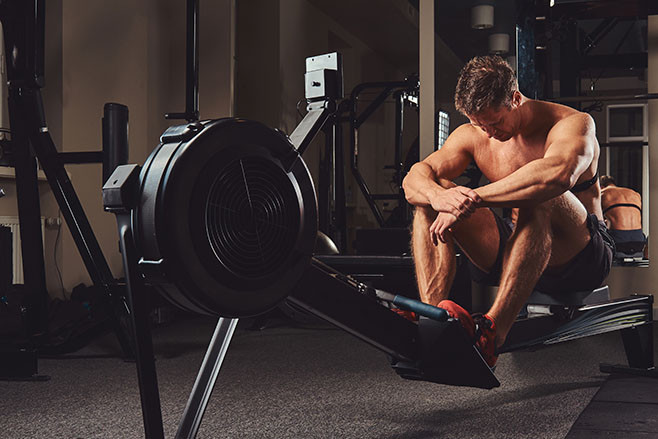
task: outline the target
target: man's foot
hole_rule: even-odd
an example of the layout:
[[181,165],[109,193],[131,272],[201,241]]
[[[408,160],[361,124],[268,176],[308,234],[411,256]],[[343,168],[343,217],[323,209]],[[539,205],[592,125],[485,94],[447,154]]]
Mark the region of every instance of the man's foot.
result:
[[493,368],[497,361],[498,356],[496,353],[496,325],[492,318],[485,314],[477,317],[475,320],[477,328],[476,333],[476,345],[480,351],[483,357],[489,366]]
[[487,315],[478,315],[475,320],[465,309],[456,303],[450,300],[443,300],[436,306],[446,310],[450,317],[458,320],[474,343],[489,366],[494,367],[497,360],[495,339],[496,333],[496,329],[494,321]]
[[464,328],[469,336],[469,338],[473,339],[475,335],[475,324],[470,314],[462,307],[456,303],[450,300],[442,300],[437,306],[437,307],[445,309],[450,317],[457,319]]
[[392,311],[405,318],[413,322],[417,322],[419,319],[418,315],[415,312],[401,309],[402,308],[390,308]]

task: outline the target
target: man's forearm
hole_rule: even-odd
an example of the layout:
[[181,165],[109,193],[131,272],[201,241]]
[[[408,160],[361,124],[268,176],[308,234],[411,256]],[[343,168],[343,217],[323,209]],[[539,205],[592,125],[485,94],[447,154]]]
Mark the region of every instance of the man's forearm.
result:
[[531,206],[558,196],[568,190],[570,186],[567,178],[562,178],[560,174],[563,168],[547,160],[541,159],[529,163],[503,179],[475,189],[481,200],[477,207],[522,207]]
[[405,178],[403,182],[403,187],[407,201],[414,206],[427,206],[431,205],[431,199],[439,192],[445,190],[440,183],[449,181],[437,178],[431,168],[427,165],[419,166],[420,163],[415,165]]

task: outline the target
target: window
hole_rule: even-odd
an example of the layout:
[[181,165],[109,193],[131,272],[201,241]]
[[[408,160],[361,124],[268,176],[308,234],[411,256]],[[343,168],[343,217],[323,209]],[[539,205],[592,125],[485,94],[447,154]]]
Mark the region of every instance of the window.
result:
[[439,110],[437,114],[436,129],[436,136],[435,149],[440,149],[446,140],[449,134],[450,120],[449,113]]

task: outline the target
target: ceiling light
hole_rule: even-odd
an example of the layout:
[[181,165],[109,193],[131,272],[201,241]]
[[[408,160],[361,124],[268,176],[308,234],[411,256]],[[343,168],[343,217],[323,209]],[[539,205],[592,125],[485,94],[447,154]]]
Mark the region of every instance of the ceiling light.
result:
[[478,29],[487,29],[493,27],[494,21],[494,7],[491,5],[478,5],[471,8],[471,24],[473,28]]
[[494,33],[489,35],[489,40],[488,38],[489,46],[489,53],[494,54],[502,55],[509,52],[509,34],[505,33]]

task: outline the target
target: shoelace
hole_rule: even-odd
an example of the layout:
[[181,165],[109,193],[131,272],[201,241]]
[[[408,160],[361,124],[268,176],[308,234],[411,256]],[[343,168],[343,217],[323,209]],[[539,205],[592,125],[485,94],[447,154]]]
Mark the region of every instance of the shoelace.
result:
[[[479,340],[482,335],[486,336],[483,332],[487,330],[491,331],[493,326],[493,322],[482,313],[476,313],[472,315],[474,323],[475,321],[476,329],[474,339],[474,345]],[[497,356],[498,354],[498,349],[495,345],[495,340],[491,340],[494,342],[494,355]]]

